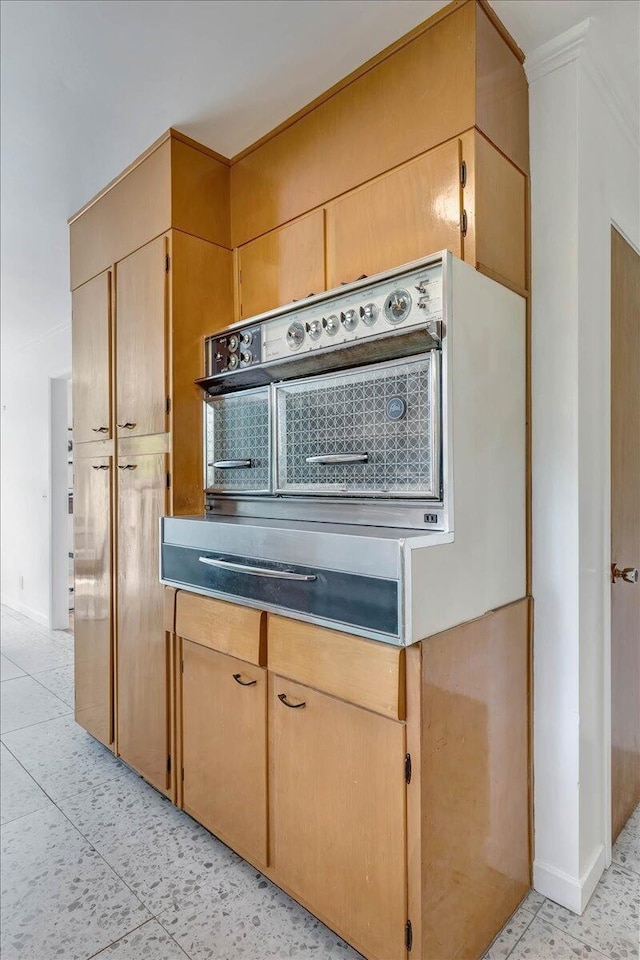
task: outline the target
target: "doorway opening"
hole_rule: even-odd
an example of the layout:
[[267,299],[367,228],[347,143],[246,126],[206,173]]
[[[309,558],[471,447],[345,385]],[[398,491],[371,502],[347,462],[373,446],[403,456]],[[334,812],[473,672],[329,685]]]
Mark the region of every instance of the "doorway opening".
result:
[[73,514],[73,458],[71,373],[50,379],[50,419],[51,519],[50,608],[49,615],[50,629],[73,630],[74,599]]

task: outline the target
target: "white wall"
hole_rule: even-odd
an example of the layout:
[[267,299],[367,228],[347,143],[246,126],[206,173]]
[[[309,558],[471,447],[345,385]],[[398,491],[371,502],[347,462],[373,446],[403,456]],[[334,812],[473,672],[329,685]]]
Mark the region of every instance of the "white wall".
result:
[[[1,532],[2,564],[2,602],[49,626],[50,620],[51,480],[51,378],[67,376],[71,368],[71,327],[67,323],[43,339],[2,354],[2,452],[1,467],[2,525]],[[66,473],[64,487],[66,497]]]
[[532,215],[533,567],[535,607],[534,664],[534,787],[535,845],[534,884],[540,892],[581,913],[610,856],[610,771],[609,767],[610,679],[610,229],[613,220],[640,249],[640,149],[633,119],[625,117],[625,102],[616,89],[615,45],[638,35],[638,5],[621,4],[603,21],[587,21],[534,52],[526,61],[530,83]]

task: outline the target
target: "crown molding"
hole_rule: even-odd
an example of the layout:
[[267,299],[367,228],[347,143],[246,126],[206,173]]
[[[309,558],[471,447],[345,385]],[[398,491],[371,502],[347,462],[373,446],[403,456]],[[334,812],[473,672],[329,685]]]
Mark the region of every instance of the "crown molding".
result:
[[587,18],[568,30],[535,49],[525,60],[524,67],[528,81],[530,84],[579,58],[585,43],[591,24],[591,19]]

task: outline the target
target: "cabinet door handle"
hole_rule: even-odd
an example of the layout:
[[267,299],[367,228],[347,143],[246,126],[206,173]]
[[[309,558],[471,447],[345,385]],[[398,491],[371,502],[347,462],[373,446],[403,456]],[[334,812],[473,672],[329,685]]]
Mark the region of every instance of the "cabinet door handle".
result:
[[100,426],[102,427],[95,428],[91,428],[93,432],[102,433],[106,433],[110,432],[108,426]]
[[124,429],[131,429],[135,428],[136,424],[137,423],[131,422],[126,422],[124,423],[117,423],[117,427]]
[[241,686],[252,686],[257,684],[257,680],[241,680],[241,673],[236,673],[232,675],[234,680]]
[[95,470],[108,470],[110,466],[105,464],[101,465],[95,465],[95,464],[91,467]]
[[253,466],[253,461],[250,459],[229,459],[225,460],[219,460],[209,463],[208,466],[218,469],[226,469],[249,468]]
[[298,703],[294,704],[289,702],[286,694],[282,693],[283,694],[278,694],[278,699],[286,706],[293,709],[297,709],[302,708],[306,706],[306,701],[302,701]]
[[306,457],[306,462],[310,464],[322,464],[326,465],[360,463],[367,463],[369,458],[367,452],[355,453],[314,455]]
[[133,470],[137,468],[137,464],[132,464],[120,465],[119,463],[118,468],[120,470]]
[[339,284],[342,285],[346,285],[349,283],[353,282],[357,282],[359,281],[367,278],[367,274],[362,274],[353,281],[343,281]]

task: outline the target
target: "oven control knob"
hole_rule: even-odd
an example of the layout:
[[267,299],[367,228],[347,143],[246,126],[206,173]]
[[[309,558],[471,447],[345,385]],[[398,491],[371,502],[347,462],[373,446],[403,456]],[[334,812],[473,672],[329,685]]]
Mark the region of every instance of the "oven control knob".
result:
[[375,303],[371,303],[360,307],[360,315],[364,323],[369,326],[373,325],[378,317],[379,309]]
[[306,330],[312,340],[316,340],[319,339],[322,333],[322,322],[318,319],[314,319],[305,324]]
[[239,343],[238,338],[233,334],[229,339],[228,344],[228,348],[231,353],[235,352],[238,348]]
[[243,344],[247,346],[251,344],[253,340],[253,333],[249,331],[242,334],[241,340]]
[[294,350],[299,348],[304,341],[305,333],[303,325],[299,321],[294,321],[289,327],[286,334],[286,338],[289,348]]
[[241,358],[242,362],[247,364],[251,364],[253,357],[252,350],[246,350],[241,354]]
[[231,371],[237,367],[239,362],[238,357],[235,353],[229,356],[228,363],[228,367]]
[[341,313],[341,321],[345,329],[348,331],[354,330],[358,323],[358,315],[355,310],[351,309]]
[[331,315],[328,317],[323,319],[322,324],[326,331],[329,336],[334,336],[337,332],[339,328],[339,318],[335,315]]
[[385,315],[388,322],[394,325],[400,323],[407,318],[410,312],[412,301],[410,294],[405,290],[400,289],[393,292],[385,301]]

